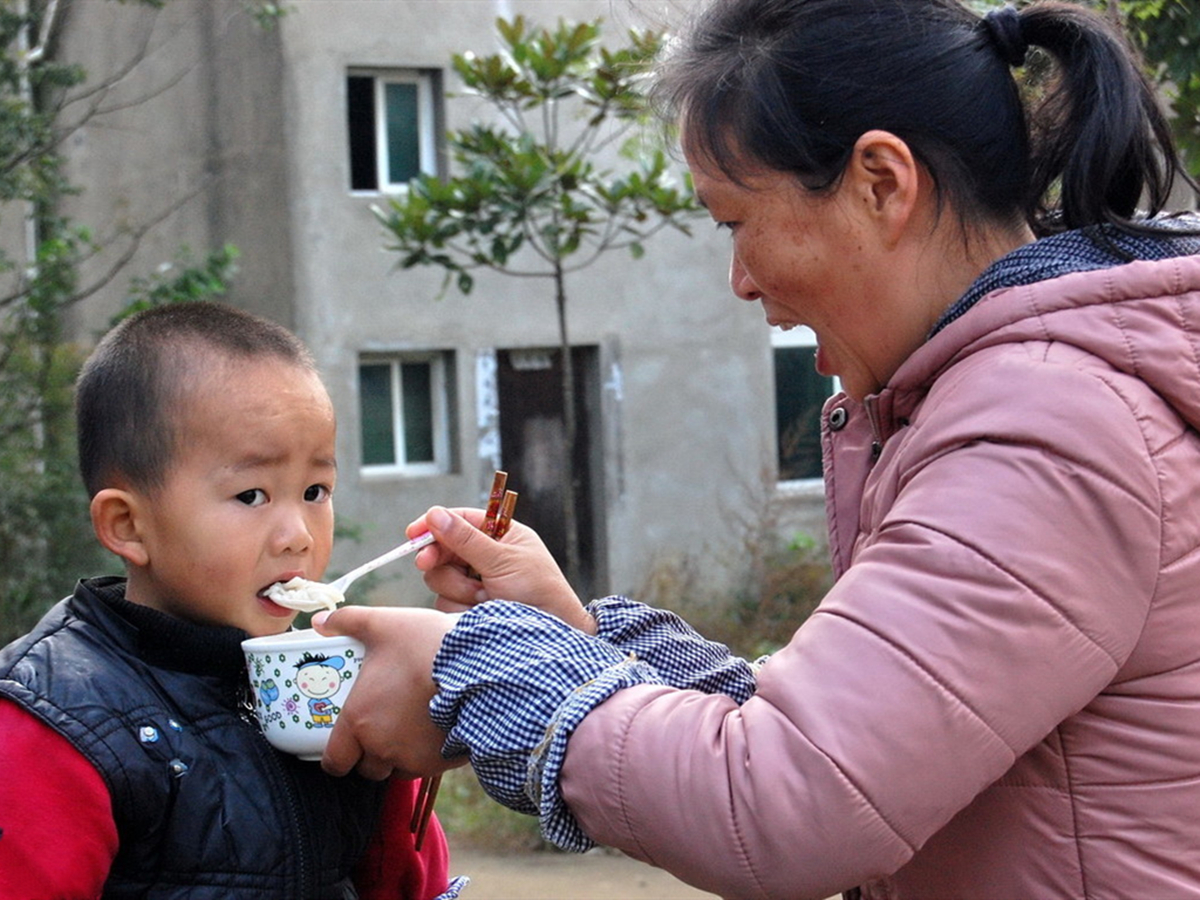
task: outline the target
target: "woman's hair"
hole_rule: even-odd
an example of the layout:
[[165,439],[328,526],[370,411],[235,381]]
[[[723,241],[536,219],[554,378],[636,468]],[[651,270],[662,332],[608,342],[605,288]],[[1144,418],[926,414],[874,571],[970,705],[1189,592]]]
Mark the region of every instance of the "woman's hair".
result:
[[[1009,6],[982,18],[953,0],[719,0],[711,3],[663,64],[653,98],[667,121],[680,124],[685,149],[713,163],[735,182],[753,166],[792,173],[812,191],[836,187],[857,139],[871,128],[892,132],[906,142],[934,180],[940,204],[949,200],[963,222],[993,221],[1013,225],[1027,222],[1039,234],[1106,222],[1137,229],[1138,202],[1146,201],[1151,215],[1163,209],[1175,177],[1189,179],[1178,160],[1168,126],[1134,49],[1103,17],[1070,3],[1044,0],[1017,12]],[[1022,65],[1029,46],[1042,48],[1056,64],[1039,100],[1027,111],[1010,67]]]
[[105,335],[83,367],[76,384],[76,417],[80,472],[90,497],[119,478],[147,492],[162,487],[182,438],[181,418],[188,391],[220,360],[249,360],[274,357],[309,371],[316,371],[310,352],[296,336],[282,326],[224,304],[209,302],[184,302],[151,308],[125,319]]

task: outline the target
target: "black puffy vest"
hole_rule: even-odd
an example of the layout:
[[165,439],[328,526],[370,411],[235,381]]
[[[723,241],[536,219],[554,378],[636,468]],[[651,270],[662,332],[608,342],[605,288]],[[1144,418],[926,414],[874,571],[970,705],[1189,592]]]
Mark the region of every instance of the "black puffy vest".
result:
[[318,763],[301,761],[272,749],[258,730],[249,703],[238,629],[197,626],[124,601],[124,579],[104,578],[81,582],[73,595],[55,606],[30,634],[0,651],[0,691],[64,735],[101,773],[111,794],[120,847],[104,891],[104,898],[173,898],[237,900],[348,900],[357,896],[349,876],[377,823],[385,787],[353,775],[338,779],[324,774]]

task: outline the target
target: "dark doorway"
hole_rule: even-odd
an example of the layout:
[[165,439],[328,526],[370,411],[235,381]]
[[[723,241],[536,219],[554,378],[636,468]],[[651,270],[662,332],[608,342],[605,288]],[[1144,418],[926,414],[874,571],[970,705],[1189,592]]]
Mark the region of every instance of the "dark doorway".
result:
[[[563,508],[566,469],[563,450],[562,355],[558,349],[498,350],[497,384],[502,468],[509,473],[509,487],[521,494],[515,518],[534,528],[562,567],[567,563]],[[598,348],[594,346],[572,347],[577,417],[577,431],[573,449],[574,477],[573,503],[578,514],[580,553],[580,583],[572,585],[585,601],[592,595],[601,576],[598,567],[603,529],[598,418],[600,396]]]

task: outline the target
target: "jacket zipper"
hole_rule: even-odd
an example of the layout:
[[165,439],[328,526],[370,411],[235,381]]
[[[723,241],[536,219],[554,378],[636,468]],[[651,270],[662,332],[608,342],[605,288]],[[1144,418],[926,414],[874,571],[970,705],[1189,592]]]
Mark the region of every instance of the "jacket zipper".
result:
[[872,438],[872,444],[870,449],[872,465],[881,455],[883,445],[882,429],[879,412],[877,396],[871,396],[864,400],[863,405],[870,427]]
[[291,816],[292,830],[297,850],[297,882],[299,889],[296,896],[300,898],[310,897],[314,892],[309,865],[310,848],[308,844],[305,822],[298,798],[298,789],[294,780],[281,763],[275,750],[263,735],[255,714],[248,688],[239,691],[238,701],[239,715],[246,726],[253,729],[257,737],[256,745],[261,755],[265,755],[283,788]]

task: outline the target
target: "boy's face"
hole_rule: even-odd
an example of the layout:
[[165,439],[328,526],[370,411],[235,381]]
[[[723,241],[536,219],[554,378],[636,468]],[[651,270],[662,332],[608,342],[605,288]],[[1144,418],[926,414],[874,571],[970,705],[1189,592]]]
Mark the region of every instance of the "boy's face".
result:
[[272,356],[250,361],[217,360],[173,414],[180,424],[181,439],[162,489],[150,495],[140,494],[142,538],[148,558],[147,565],[130,572],[129,599],[197,623],[236,626],[256,636],[282,632],[297,615],[265,598],[262,592],[273,583],[297,576],[319,581],[329,561],[333,536],[332,492],[336,481],[334,410],[317,375]]

